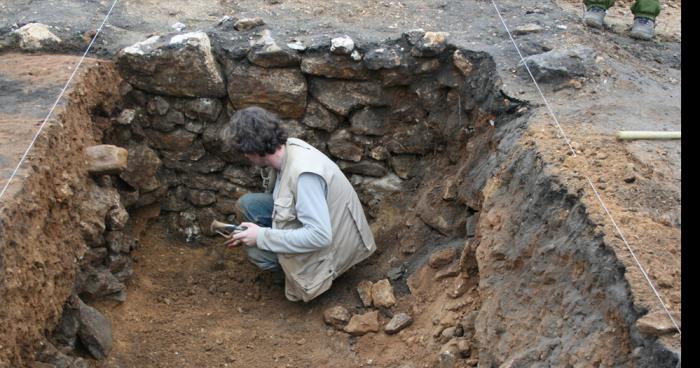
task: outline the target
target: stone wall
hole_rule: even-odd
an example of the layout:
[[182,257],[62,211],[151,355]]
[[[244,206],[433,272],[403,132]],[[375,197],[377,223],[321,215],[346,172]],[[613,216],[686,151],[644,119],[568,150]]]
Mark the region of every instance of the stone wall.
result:
[[104,142],[126,147],[129,151],[129,168],[119,176],[127,207],[132,208],[159,202],[172,231],[190,242],[208,234],[208,225],[214,218],[238,221],[232,213],[236,199],[248,191],[260,191],[260,172],[234,152],[223,152],[218,132],[236,109],[257,105],[275,112],[284,120],[290,136],[304,139],[334,159],[357,187],[371,216],[384,195],[402,190],[403,183],[414,175],[412,171],[423,156],[450,149],[450,141],[473,135],[474,121],[503,109],[505,102],[498,89],[499,82],[493,61],[488,54],[458,48],[448,42],[444,33],[418,30],[405,33],[401,38],[379,43],[364,43],[346,37],[321,41],[314,45],[287,44],[276,39],[269,30],[258,28],[238,32],[233,26],[236,20],[227,20],[206,32],[178,33],[154,37],[124,49],[117,54],[116,63],[122,75],[133,89],[127,93],[126,109],[115,113],[105,131]]

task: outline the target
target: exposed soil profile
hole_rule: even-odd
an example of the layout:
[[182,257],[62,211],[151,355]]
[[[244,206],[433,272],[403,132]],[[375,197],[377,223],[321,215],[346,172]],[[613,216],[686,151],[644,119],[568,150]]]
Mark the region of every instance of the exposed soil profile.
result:
[[[594,110],[606,91],[639,91],[637,76],[613,78],[613,67],[631,73],[616,58],[638,56],[639,50],[603,45],[614,57],[597,57],[589,50],[567,50],[579,64],[566,64],[568,75],[546,69],[549,58],[539,64],[547,94],[552,92],[574,155],[551,124],[546,109],[513,83],[522,67],[503,73],[502,56],[451,42],[446,33],[413,29],[393,38],[308,36],[301,42],[271,31],[255,20],[228,17],[206,29],[160,34],[117,51],[112,61],[89,60],[19,174],[0,210],[0,296],[7,301],[0,311],[0,367],[384,367],[388,368],[457,367],[679,367],[680,340],[590,187],[595,186],[630,240],[673,315],[680,321],[681,304],[679,163],[673,143],[620,143],[593,123],[606,112]],[[218,132],[236,110],[256,104],[278,113],[291,136],[303,139],[333,159],[354,184],[377,242],[378,252],[333,281],[332,289],[308,303],[293,303],[284,298],[284,279],[249,264],[242,249],[227,249],[209,227],[212,220],[237,222],[235,203],[244,193],[262,191],[260,172],[239,155],[223,150]],[[49,101],[74,57],[0,53],[0,87],[14,93],[0,98],[14,108],[0,110],[0,137],[22,135],[25,141],[41,116],[31,114],[33,101]],[[652,49],[658,64],[679,62],[681,57],[665,52],[675,40],[665,33],[662,45]],[[0,143],[0,164],[20,156],[22,145]],[[579,110],[561,108],[567,98],[591,99]],[[543,51],[546,47],[529,38],[524,48]],[[388,306],[379,305],[378,294],[396,299]],[[656,109],[659,116],[673,116],[674,107]],[[604,89],[595,89],[595,78],[604,79]],[[98,160],[87,151],[101,149]],[[525,14],[544,14],[539,8]],[[610,15],[627,16],[622,9]]]

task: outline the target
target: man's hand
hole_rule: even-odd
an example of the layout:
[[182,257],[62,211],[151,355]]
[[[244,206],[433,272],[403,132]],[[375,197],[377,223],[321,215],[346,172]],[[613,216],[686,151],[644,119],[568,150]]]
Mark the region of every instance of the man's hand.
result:
[[233,234],[225,243],[226,247],[233,248],[243,245],[250,247],[255,247],[257,244],[257,238],[259,226],[253,223],[244,222],[239,225],[247,228],[246,230],[239,233]]

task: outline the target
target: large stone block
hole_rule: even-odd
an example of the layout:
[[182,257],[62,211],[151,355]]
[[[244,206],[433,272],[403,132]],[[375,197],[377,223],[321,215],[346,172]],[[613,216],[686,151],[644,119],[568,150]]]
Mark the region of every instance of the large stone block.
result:
[[[593,50],[589,48],[579,47],[571,49],[554,50],[544,53],[527,57],[524,60],[536,80],[542,83],[559,83],[566,82],[573,78],[585,76],[595,70],[595,54]],[[524,64],[520,63],[519,72],[524,76],[528,76]]]
[[96,146],[87,147],[85,151],[88,158],[88,172],[93,175],[118,174],[122,172],[127,166],[128,156],[128,152],[126,149],[112,145],[98,145]]
[[251,63],[267,68],[274,67],[281,67],[299,65],[301,59],[296,51],[283,44],[281,45],[276,42],[269,30],[264,30],[255,40],[251,42],[252,46],[247,56]]
[[401,126],[387,139],[386,146],[390,152],[398,154],[424,154],[432,151],[435,147],[435,136],[433,132],[425,126],[419,124],[409,126]]
[[386,47],[374,48],[366,53],[363,59],[364,64],[371,70],[388,69],[392,69],[407,64],[403,61],[404,55],[398,47],[392,47],[388,46]]
[[43,48],[61,43],[61,39],[52,33],[47,25],[39,23],[29,23],[14,31],[13,34],[17,40],[18,45],[21,49],[29,51],[35,51]]
[[325,107],[339,115],[346,116],[354,109],[365,106],[387,106],[387,99],[380,85],[373,82],[330,80],[318,78],[311,78],[309,87],[310,93]]
[[330,153],[335,157],[354,162],[359,162],[361,159],[364,151],[363,147],[354,141],[350,132],[346,130],[339,130],[332,135],[328,145]]
[[101,313],[96,309],[80,301],[78,317],[79,321],[78,336],[81,342],[95,359],[103,359],[107,357],[111,351],[112,347],[112,337],[111,322]]
[[134,188],[144,192],[149,192],[158,188],[161,185],[155,175],[161,165],[161,161],[155,151],[144,145],[135,144],[128,147],[130,159],[126,169],[120,174],[120,178]]
[[350,130],[355,134],[376,136],[380,136],[386,133],[387,128],[385,121],[388,109],[384,108],[364,108],[353,113],[350,118],[351,126]]
[[229,98],[234,108],[239,109],[251,106],[259,106],[276,113],[283,118],[299,118],[303,116],[306,105],[307,91],[306,79],[297,68],[277,68],[267,69],[256,66],[228,61],[226,65],[226,71],[228,78],[228,90]]
[[365,176],[374,177],[382,177],[388,173],[387,169],[385,164],[381,162],[377,161],[369,160],[366,160],[355,163],[343,161],[337,162],[342,171],[353,174],[357,174]]
[[379,318],[378,311],[373,311],[360,315],[353,315],[349,322],[345,328],[345,331],[351,334],[356,336],[360,336],[365,334],[369,332],[375,332],[379,331]]
[[162,132],[150,129],[144,130],[145,134],[153,143],[157,148],[174,152],[182,152],[192,145],[197,135],[183,129],[178,129],[171,132],[164,133]]
[[222,97],[226,94],[224,78],[212,52],[209,38],[206,33],[200,31],[181,34],[171,34],[164,36],[154,36],[146,40],[120,50],[116,56],[116,64],[123,77],[134,86],[142,90],[158,94],[188,97]]
[[302,119],[302,123],[307,126],[331,132],[335,130],[339,124],[339,119],[334,114],[330,112],[315,100],[311,99],[308,104],[304,118]]
[[344,55],[336,55],[324,53],[303,57],[301,64],[301,69],[304,73],[316,76],[321,76],[329,78],[343,79],[368,80],[370,75],[368,70],[362,62],[354,60],[348,56]]

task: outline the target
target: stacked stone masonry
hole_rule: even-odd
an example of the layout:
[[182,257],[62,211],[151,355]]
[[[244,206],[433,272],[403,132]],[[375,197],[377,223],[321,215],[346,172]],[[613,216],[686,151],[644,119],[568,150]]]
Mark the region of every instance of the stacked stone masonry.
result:
[[[487,54],[457,48],[447,42],[446,34],[419,30],[407,32],[400,38],[377,44],[348,39],[327,40],[300,50],[291,48],[266,29],[235,30],[230,19],[207,32],[176,33],[152,38],[124,49],[117,54],[116,63],[127,84],[123,86],[127,105],[104,131],[103,142],[129,148],[129,166],[120,176],[127,207],[133,208],[159,202],[173,232],[190,241],[209,235],[207,227],[213,218],[235,221],[234,208],[236,199],[246,192],[262,190],[259,171],[234,152],[224,152],[218,133],[235,110],[254,105],[273,111],[283,119],[290,136],[304,139],[334,159],[358,187],[370,214],[385,194],[401,189],[401,182],[411,177],[411,170],[423,155],[443,150],[452,138],[473,134],[475,117],[494,113],[504,106],[493,61]],[[390,181],[399,185],[370,185]]]

